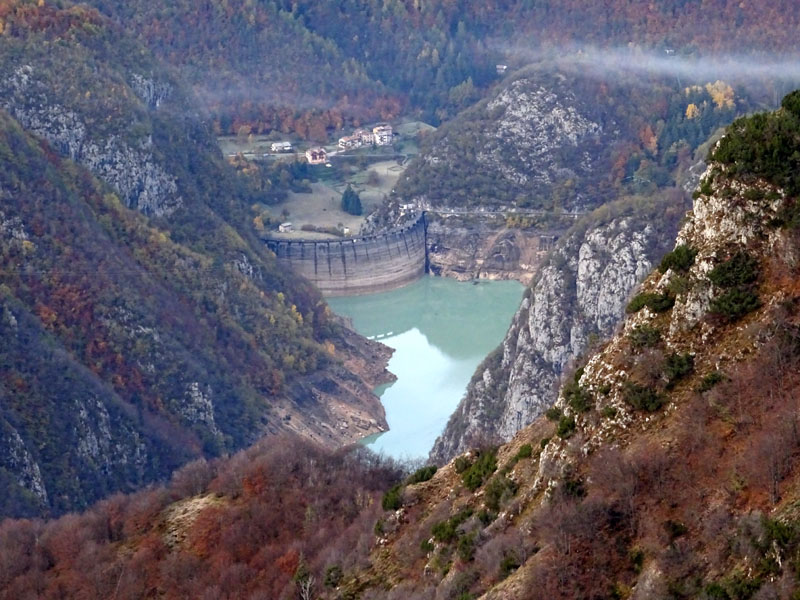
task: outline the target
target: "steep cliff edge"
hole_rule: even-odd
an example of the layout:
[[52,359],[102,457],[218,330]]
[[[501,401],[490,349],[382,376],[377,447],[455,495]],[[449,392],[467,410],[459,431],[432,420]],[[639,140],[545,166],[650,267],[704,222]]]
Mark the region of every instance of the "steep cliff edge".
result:
[[555,399],[561,374],[566,366],[585,349],[590,342],[610,336],[624,313],[626,298],[668,248],[674,238],[685,204],[681,193],[674,191],[648,199],[629,199],[610,204],[585,217],[565,234],[539,269],[501,346],[490,355],[474,376],[465,395],[431,452],[432,459],[443,463],[482,441],[507,440],[545,411]]

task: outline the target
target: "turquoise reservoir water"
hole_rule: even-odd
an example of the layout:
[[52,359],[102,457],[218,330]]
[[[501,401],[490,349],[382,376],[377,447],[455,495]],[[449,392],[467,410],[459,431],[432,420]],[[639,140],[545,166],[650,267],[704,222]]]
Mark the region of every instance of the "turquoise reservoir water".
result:
[[501,342],[520,303],[524,287],[516,281],[492,281],[460,282],[450,279],[428,276],[395,291],[369,295],[328,299],[330,306],[337,313],[352,319],[355,329],[364,336],[377,339],[395,350],[387,368],[398,377],[394,383],[375,389],[384,404],[390,431],[363,440],[374,450],[399,458],[418,458],[426,456],[465,392],[470,379],[479,363]]

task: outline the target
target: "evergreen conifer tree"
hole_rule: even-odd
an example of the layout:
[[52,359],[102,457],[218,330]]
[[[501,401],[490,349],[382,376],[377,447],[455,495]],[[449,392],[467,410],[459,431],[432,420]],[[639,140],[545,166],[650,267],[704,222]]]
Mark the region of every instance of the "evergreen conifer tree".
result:
[[342,210],[352,215],[361,215],[363,210],[359,195],[348,185],[342,196]]

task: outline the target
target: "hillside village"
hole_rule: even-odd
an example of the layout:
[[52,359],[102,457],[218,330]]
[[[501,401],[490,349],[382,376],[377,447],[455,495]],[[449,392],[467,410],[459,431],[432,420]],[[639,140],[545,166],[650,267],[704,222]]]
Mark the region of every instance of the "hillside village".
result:
[[[386,123],[381,123],[370,129],[360,128],[355,130],[351,135],[340,137],[338,141],[338,146],[339,150],[329,153],[324,147],[312,147],[305,151],[305,158],[309,164],[316,165],[327,163],[328,157],[330,155],[349,150],[357,149],[366,146],[387,146],[392,144],[394,136],[393,127]],[[281,144],[286,144],[289,142],[281,142]]]

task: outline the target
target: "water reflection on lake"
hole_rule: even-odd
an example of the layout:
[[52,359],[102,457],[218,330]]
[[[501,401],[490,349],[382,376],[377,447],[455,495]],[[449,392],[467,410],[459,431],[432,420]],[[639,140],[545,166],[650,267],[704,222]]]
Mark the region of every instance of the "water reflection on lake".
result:
[[502,340],[522,297],[523,286],[516,281],[498,281],[460,282],[450,279],[427,276],[412,284],[394,291],[370,295],[328,299],[332,309],[340,314],[351,318],[357,331],[368,337],[378,339],[395,350],[387,368],[398,377],[396,382],[375,388],[385,407],[390,431],[372,436],[363,441],[373,449],[400,458],[418,458],[426,456],[462,397],[477,366]]

